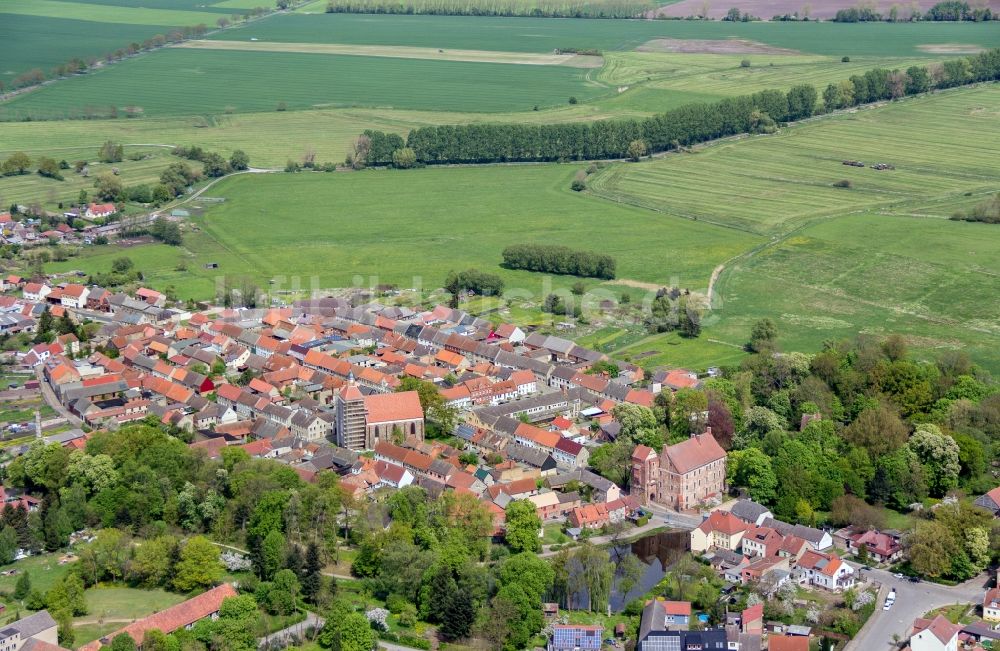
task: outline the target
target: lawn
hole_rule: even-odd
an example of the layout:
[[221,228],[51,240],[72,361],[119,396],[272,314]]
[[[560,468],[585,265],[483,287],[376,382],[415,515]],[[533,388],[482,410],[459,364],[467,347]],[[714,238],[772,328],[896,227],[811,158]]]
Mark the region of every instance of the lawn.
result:
[[[618,258],[619,277],[654,283],[676,282],[691,288],[705,287],[714,265],[762,241],[756,236],[610,203],[570,191],[569,186],[577,165],[531,165],[328,174],[271,175],[229,179],[211,190],[211,195],[228,199],[192,222],[204,230],[186,237],[183,250],[160,245],[124,251],[116,247],[94,247],[76,259],[50,265],[52,271],[79,269],[89,272],[109,269],[112,258],[125,254],[133,257],[148,282],[161,288],[172,283],[182,297],[212,297],[217,276],[252,277],[262,287],[277,278],[271,289],[288,289],[297,282],[303,290],[396,282],[402,287],[438,288],[449,271],[475,267],[502,275],[513,298],[538,300],[552,289],[571,285],[576,279],[500,269],[502,248],[523,241],[541,241],[600,250]],[[217,272],[203,269],[206,262],[220,263]],[[621,289],[612,285],[605,288],[610,296],[617,296]],[[187,262],[185,271],[176,270],[181,259]]]
[[163,610],[185,600],[186,596],[159,589],[148,590],[116,586],[101,586],[88,589],[85,594],[89,614],[74,618],[75,641],[77,645],[84,644],[123,627],[138,619]]
[[69,571],[70,564],[59,565],[58,560],[64,553],[45,553],[23,559],[2,567],[2,570],[17,569],[20,574],[11,576],[0,576],[0,591],[12,592],[21,573],[27,572],[30,576],[32,588],[45,593]]
[[237,40],[257,39],[282,42],[374,44],[511,51],[546,52],[559,48],[593,48],[603,50],[631,50],[654,38],[704,39],[717,40],[741,38],[813,54],[863,56],[933,56],[917,48],[925,44],[960,43],[991,47],[1000,45],[1000,33],[990,24],[935,23],[871,24],[799,23],[737,23],[714,21],[578,20],[535,18],[332,14],[314,15],[293,14],[277,16],[240,29],[224,31],[213,38]]
[[0,106],[0,116],[8,119],[80,117],[93,114],[95,108],[138,106],[149,116],[216,114],[277,110],[280,105],[288,109],[357,106],[484,112],[523,110],[567,103],[571,95],[582,101],[613,90],[587,79],[589,70],[563,66],[537,66],[315,54],[165,49],[25,94]]

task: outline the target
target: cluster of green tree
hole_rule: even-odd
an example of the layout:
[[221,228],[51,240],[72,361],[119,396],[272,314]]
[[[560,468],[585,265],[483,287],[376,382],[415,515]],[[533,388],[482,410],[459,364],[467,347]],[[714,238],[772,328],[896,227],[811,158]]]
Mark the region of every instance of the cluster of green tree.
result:
[[39,317],[34,339],[35,343],[51,343],[57,335],[74,334],[82,341],[86,336],[85,330],[74,323],[72,319],[66,311],[57,319],[52,316],[50,311],[47,306]]
[[978,22],[994,20],[999,17],[987,6],[970,6],[968,2],[961,0],[945,0],[936,4],[922,14],[919,10],[911,10],[905,18],[901,15],[898,7],[893,5],[888,14],[882,15],[873,6],[861,5],[854,7],[838,10],[833,20],[837,22],[850,23],[884,21],[888,22],[915,21],[967,21]]
[[459,294],[466,292],[473,293],[484,296],[498,296],[502,294],[504,287],[504,281],[498,275],[482,272],[476,269],[470,269],[460,272],[449,272],[443,287],[452,294],[452,300],[456,307]]
[[[15,176],[29,174],[32,163],[31,158],[23,152],[18,151],[11,154],[0,166],[0,173],[4,176]],[[64,160],[58,162],[53,158],[42,156],[35,163],[37,173],[42,176],[60,181],[64,180],[62,171],[69,169],[70,165]]]
[[515,269],[605,279],[615,279],[616,261],[612,256],[591,251],[574,250],[564,246],[531,244],[521,244],[506,247],[502,253],[504,267]]
[[134,262],[128,256],[121,256],[112,261],[110,270],[107,272],[101,272],[93,274],[88,277],[88,284],[96,285],[107,288],[114,288],[132,284],[141,280],[142,276],[141,272],[135,268]]
[[402,377],[397,392],[417,391],[424,414],[427,428],[425,433],[428,438],[435,438],[439,436],[451,436],[458,422],[458,411],[455,407],[449,406],[438,389],[433,383],[410,376]]
[[967,211],[959,211],[952,215],[951,219],[960,221],[981,222],[995,224],[1000,223],[1000,194],[996,194],[986,199]]
[[855,508],[861,500],[903,511],[927,497],[940,497],[957,488],[976,494],[994,487],[986,468],[997,452],[993,442],[1000,429],[1000,388],[987,373],[973,366],[963,353],[943,353],[935,365],[908,360],[904,339],[896,335],[880,341],[865,336],[854,341],[830,343],[817,355],[794,353],[774,355],[774,326],[766,324],[756,328],[749,348],[757,352],[744,360],[739,368],[726,369],[724,377],[708,380],[703,391],[709,401],[709,421],[724,447],[730,448],[729,484],[746,489],[753,498],[770,506],[779,517],[806,523],[816,522],[815,511],[834,511],[833,519],[872,525],[876,516],[868,509]]
[[983,571],[993,560],[995,544],[995,528],[991,514],[962,502],[957,502],[929,510],[918,520],[914,529],[905,539],[907,555],[911,568],[922,575],[933,578],[943,578],[959,581],[968,580]]
[[243,150],[234,150],[228,160],[218,153],[207,151],[197,146],[184,147],[180,146],[174,148],[171,153],[177,156],[203,163],[203,175],[212,178],[220,177],[233,172],[247,170],[250,162],[249,157]]
[[464,16],[520,16],[533,17],[609,19],[614,18],[634,18],[642,15],[652,8],[653,4],[640,0],[602,0],[594,3],[583,0],[542,0],[531,3],[524,3],[517,0],[492,0],[485,2],[474,0],[330,0],[326,13],[459,15]]
[[124,148],[122,144],[108,140],[103,144],[98,153],[98,160],[103,163],[112,163],[121,162],[124,157]]
[[741,12],[739,8],[732,6],[722,20],[729,22],[750,22],[759,21],[760,17],[752,15],[748,12]]
[[355,139],[352,148],[348,153],[345,164],[355,169],[361,169],[367,166],[383,167],[390,166],[402,169],[407,169],[420,165],[415,152],[407,146],[402,137],[397,134],[371,130],[366,130],[362,135]]
[[161,217],[154,220],[149,228],[149,234],[155,239],[171,246],[180,246],[183,242],[181,233],[178,224]]
[[677,288],[661,288],[657,293],[652,303],[651,308],[646,318],[646,327],[653,333],[658,333],[678,331],[681,336],[688,338],[693,338],[699,336],[701,329],[701,312],[687,289],[682,292]]
[[570,296],[561,295],[557,293],[550,293],[544,299],[541,306],[542,311],[550,314],[570,316],[579,318],[582,314],[582,307],[581,302]]
[[170,165],[161,173],[160,182],[153,190],[154,201],[168,201],[183,194],[190,186],[201,178],[201,174],[193,170],[187,163],[177,162]]
[[[729,98],[717,102],[686,105],[642,120],[607,120],[588,123],[547,124],[480,124],[431,126],[413,129],[405,142],[423,164],[575,160],[629,157],[631,144],[641,140],[651,152],[660,152],[766,127],[766,121],[783,122],[810,117],[818,111],[818,93],[812,85],[805,84],[792,87],[789,91],[767,90],[752,95]],[[944,88],[1000,79],[1000,48],[969,57],[951,59],[940,65],[913,66],[905,72],[877,69],[838,84],[830,84],[823,95],[830,100],[821,110],[828,110],[921,93],[934,88]],[[393,134],[369,133],[369,137],[389,140]]]

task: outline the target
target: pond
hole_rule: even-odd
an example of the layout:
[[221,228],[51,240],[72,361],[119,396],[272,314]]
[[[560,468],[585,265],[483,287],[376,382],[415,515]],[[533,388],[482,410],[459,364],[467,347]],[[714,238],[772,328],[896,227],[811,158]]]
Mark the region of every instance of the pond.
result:
[[613,612],[621,612],[629,601],[644,594],[655,586],[663,578],[666,573],[689,548],[689,533],[685,531],[666,531],[648,535],[626,544],[615,547],[610,550],[612,562],[618,563],[627,553],[634,556],[643,564],[642,576],[626,595],[621,593],[616,584],[611,593],[610,606]]

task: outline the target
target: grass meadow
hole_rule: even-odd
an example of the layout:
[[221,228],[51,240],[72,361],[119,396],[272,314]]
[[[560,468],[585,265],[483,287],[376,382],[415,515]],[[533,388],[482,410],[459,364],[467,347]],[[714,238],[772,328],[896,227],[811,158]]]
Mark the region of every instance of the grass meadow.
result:
[[[569,184],[578,167],[567,164],[328,174],[314,173],[237,177],[212,188],[210,195],[228,199],[192,222],[202,230],[186,235],[183,249],[158,246],[132,250],[98,246],[79,257],[50,265],[52,271],[79,269],[89,272],[109,269],[114,256],[131,255],[149,282],[161,288],[172,284],[181,297],[212,297],[217,276],[251,277],[266,290],[270,279],[280,279],[274,288],[287,288],[295,276],[306,290],[315,276],[318,289],[387,282],[411,288],[417,275],[426,289],[439,287],[449,271],[474,267],[503,275],[509,288],[523,288],[539,301],[547,292],[545,283],[566,288],[578,279],[500,269],[502,248],[530,240],[605,251],[618,259],[619,277],[654,283],[676,282],[693,288],[704,288],[715,265],[762,241],[756,236],[610,203],[570,191]],[[207,262],[220,263],[217,272],[203,269]],[[511,196],[524,198],[512,205]]]
[[720,40],[738,38],[812,54],[863,56],[930,56],[918,46],[953,43],[993,47],[1000,45],[1000,34],[991,23],[970,24],[954,23],[846,24],[818,22],[797,23],[637,20],[586,20],[531,18],[335,14],[310,15],[292,14],[276,16],[239,29],[226,30],[213,38],[241,40],[256,39],[283,42],[343,43],[538,52],[547,52],[557,48],[594,48],[602,50],[631,50],[652,39],[663,38]]
[[[170,149],[161,147],[126,147],[126,156],[142,156],[141,160],[126,159],[119,163],[109,164],[97,162],[97,147],[71,147],[59,149],[25,149],[34,162],[41,156],[51,157],[57,161],[65,160],[71,164],[81,160],[88,162],[89,176],[85,177],[75,172],[73,168],[62,171],[63,181],[32,174],[0,178],[0,205],[9,206],[13,201],[26,205],[37,203],[53,210],[57,209],[59,203],[76,203],[82,189],[93,195],[95,179],[103,173],[111,172],[114,167],[119,170],[118,176],[126,186],[145,184],[152,185],[158,183],[161,172],[170,164],[179,160],[170,154]],[[199,162],[185,161],[195,169],[200,167]],[[10,154],[0,151],[0,158]]]
[[[633,165],[614,166],[600,173],[591,183],[592,190],[601,196],[667,213],[765,234],[780,233],[810,220],[864,210],[901,208],[914,201],[922,202],[997,188],[1000,179],[991,142],[1000,137],[1000,86],[991,85],[965,90],[945,92],[813,120],[774,135],[739,138]],[[892,163],[895,171],[879,171],[842,165],[844,159]],[[833,187],[839,180],[850,180],[851,188]]]

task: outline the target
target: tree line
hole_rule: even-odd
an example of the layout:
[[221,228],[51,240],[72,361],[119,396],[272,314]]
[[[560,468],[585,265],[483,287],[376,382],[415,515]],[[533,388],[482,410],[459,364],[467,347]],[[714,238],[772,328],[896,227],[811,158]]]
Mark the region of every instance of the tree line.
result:
[[609,255],[590,251],[574,250],[564,246],[552,245],[522,244],[507,247],[502,251],[503,265],[508,268],[565,275],[597,278],[610,280],[615,278],[616,260]]
[[[807,118],[820,112],[923,93],[929,91],[1000,79],[1000,48],[928,66],[913,66],[905,70],[876,69],[829,86],[820,95],[811,84],[796,85],[787,91],[769,90],[710,103],[689,104],[645,119],[607,120],[585,123],[547,124],[482,124],[427,126],[412,130],[405,141],[420,163],[431,164],[564,161],[630,157],[638,149],[653,153],[667,151],[723,137],[752,132],[768,120],[786,122]],[[396,134],[368,131],[364,134],[370,141],[386,143],[387,148],[405,142]],[[391,163],[391,151],[388,159],[383,152],[368,159],[370,165],[382,165]]]
[[964,21],[979,22],[994,20],[1000,18],[987,6],[970,6],[968,2],[960,0],[945,0],[934,5],[922,14],[915,5],[909,9],[905,17],[901,15],[899,7],[894,5],[887,14],[880,13],[872,6],[859,5],[855,7],[841,9],[836,12],[833,22],[845,23],[874,22],[913,22],[917,21],[950,22]]
[[593,2],[577,0],[541,0],[531,3],[525,3],[518,0],[330,0],[325,12],[332,13],[432,15],[488,16],[554,18],[592,18],[599,19],[622,18],[634,18],[641,15],[653,7],[651,3],[640,0],[600,0]]

